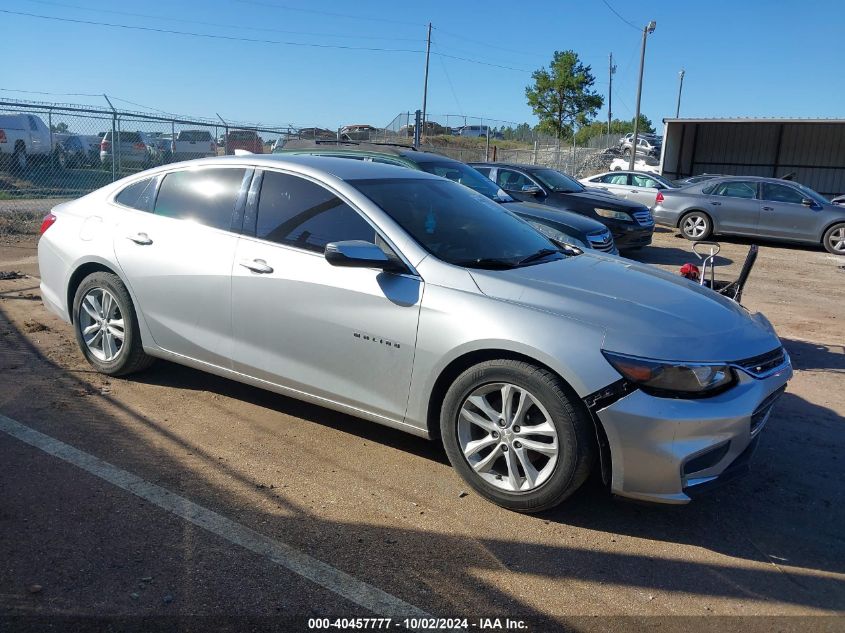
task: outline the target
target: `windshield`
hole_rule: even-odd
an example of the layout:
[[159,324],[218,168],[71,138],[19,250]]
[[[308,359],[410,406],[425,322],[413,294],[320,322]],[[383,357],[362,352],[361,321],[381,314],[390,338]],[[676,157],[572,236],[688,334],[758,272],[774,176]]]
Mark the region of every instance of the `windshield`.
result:
[[504,269],[562,258],[557,246],[529,225],[486,197],[467,188],[450,182],[418,178],[383,180],[357,180],[349,182],[388,214],[428,252],[447,263],[474,268]]
[[584,187],[574,179],[560,172],[550,169],[539,169],[529,173],[543,184],[543,185],[556,192],[567,193],[575,193],[584,191]]
[[508,202],[514,200],[492,181],[481,174],[473,168],[457,161],[426,161],[417,163],[421,170],[453,181],[468,187],[492,200],[500,202]]

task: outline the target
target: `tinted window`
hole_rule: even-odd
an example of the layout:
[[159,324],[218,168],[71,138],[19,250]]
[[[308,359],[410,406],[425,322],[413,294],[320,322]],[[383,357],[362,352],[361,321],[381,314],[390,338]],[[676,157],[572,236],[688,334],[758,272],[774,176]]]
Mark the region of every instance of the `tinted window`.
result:
[[375,229],[352,208],[328,190],[303,178],[275,172],[265,172],[263,179],[259,201],[256,234],[259,238],[286,244],[322,253],[327,243],[348,240],[362,240],[375,243],[376,239]]
[[132,184],[125,188],[116,196],[115,200],[121,204],[142,211],[151,211],[154,199],[156,187],[157,177],[142,180]]
[[212,139],[210,132],[202,130],[186,130],[180,132],[178,136],[178,141],[211,141]]
[[488,178],[484,177],[475,169],[461,162],[449,160],[442,161],[425,161],[417,163],[420,169],[426,172],[449,179],[472,189],[491,199],[502,200],[498,187]]
[[560,256],[551,242],[529,225],[507,211],[500,205],[465,187],[443,180],[405,178],[349,181],[388,214],[427,251],[445,262],[474,268],[513,268],[525,258],[542,251],[549,254],[530,262],[536,263]]
[[779,184],[770,183],[764,182],[761,189],[762,199],[770,201],[790,203],[800,204],[804,198],[804,195],[791,187]]
[[712,195],[752,199],[756,197],[756,184],[751,182],[731,181],[717,184],[712,191]]
[[584,187],[578,182],[567,175],[552,169],[539,169],[531,171],[531,175],[538,179],[542,184],[556,192],[569,193],[584,191]]
[[189,220],[212,227],[227,230],[231,228],[232,219],[235,203],[238,197],[245,174],[245,169],[212,168],[208,169],[179,171],[168,174],[164,177],[155,205],[155,214],[169,217]]
[[489,178],[491,170],[491,168],[485,167],[475,167],[475,168],[479,173],[488,178]]
[[253,141],[257,139],[257,134],[252,131],[235,131],[229,133],[229,140],[246,141]]
[[525,175],[511,170],[499,168],[497,175],[497,183],[503,190],[520,191],[525,186],[536,186],[536,184]]

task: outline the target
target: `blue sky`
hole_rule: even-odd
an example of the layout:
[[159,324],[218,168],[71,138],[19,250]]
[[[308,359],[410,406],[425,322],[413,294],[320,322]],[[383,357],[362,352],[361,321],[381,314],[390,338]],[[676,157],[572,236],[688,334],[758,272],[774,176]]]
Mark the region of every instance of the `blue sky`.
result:
[[[845,117],[845,85],[842,68],[845,57],[844,21],[841,0],[781,1],[607,1],[630,25],[612,13],[601,0],[424,2],[311,0],[121,0],[4,0],[1,10],[64,18],[240,38],[352,47],[324,48],[197,37],[59,21],[2,13],[0,97],[104,105],[102,98],[58,93],[109,93],[118,105],[138,110],[126,100],[170,112],[278,124],[316,125],[333,128],[346,123],[387,124],[397,113],[421,107],[424,60],[424,50],[426,22],[434,24],[428,108],[431,114],[460,114],[505,120],[536,122],[523,96],[532,71],[548,63],[554,50],[574,49],[594,70],[597,91],[606,96],[608,55],[612,50],[618,70],[614,80],[614,116],[633,117],[642,25],[654,18],[658,27],[649,39],[641,110],[655,122],[674,113],[680,68],[686,69],[681,116],[714,117]],[[357,50],[353,47],[395,49],[390,51]],[[469,58],[489,65],[454,59]]]

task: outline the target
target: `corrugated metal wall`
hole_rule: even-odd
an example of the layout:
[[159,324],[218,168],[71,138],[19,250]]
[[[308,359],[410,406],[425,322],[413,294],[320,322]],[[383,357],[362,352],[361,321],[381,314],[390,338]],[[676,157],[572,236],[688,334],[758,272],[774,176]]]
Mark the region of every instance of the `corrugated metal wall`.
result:
[[699,122],[667,121],[664,141],[663,174],[670,178],[677,178],[704,173],[779,177],[795,172],[794,179],[827,196],[845,193],[845,122]]

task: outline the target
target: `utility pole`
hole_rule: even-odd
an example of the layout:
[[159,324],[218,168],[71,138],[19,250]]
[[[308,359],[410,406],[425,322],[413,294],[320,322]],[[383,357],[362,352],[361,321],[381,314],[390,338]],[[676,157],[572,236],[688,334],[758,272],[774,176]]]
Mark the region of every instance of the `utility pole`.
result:
[[647,38],[648,34],[653,33],[656,27],[656,22],[652,20],[644,27],[642,41],[638,86],[636,104],[636,110],[633,129],[632,144],[630,155],[629,169],[634,171],[638,138],[638,127],[640,114],[641,96],[645,55]]
[[608,101],[608,124],[607,133],[609,136],[611,132],[612,110],[612,78],[616,71],[616,67],[613,63],[613,56],[612,51],[609,55],[609,78]]
[[679,86],[675,119],[679,118],[680,109],[682,92],[684,76],[685,76],[685,70],[681,69],[679,73]]
[[424,81],[424,90],[422,108],[422,125],[424,129],[426,119],[427,97],[427,89],[429,70],[430,49],[431,43],[431,35],[432,25],[429,21],[428,25],[425,68]]

